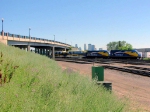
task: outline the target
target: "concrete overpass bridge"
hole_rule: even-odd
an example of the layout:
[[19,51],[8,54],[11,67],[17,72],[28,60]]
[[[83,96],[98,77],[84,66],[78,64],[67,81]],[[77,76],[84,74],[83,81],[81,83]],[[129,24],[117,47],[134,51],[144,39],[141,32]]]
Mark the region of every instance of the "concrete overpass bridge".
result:
[[52,40],[45,39],[41,38],[32,37],[19,35],[8,33],[2,31],[1,33],[0,31],[0,42],[4,43],[4,44],[13,46],[18,47],[21,49],[23,49],[27,51],[30,51],[32,46],[32,48],[35,48],[35,53],[41,54],[43,55],[47,55],[47,56],[55,58],[55,50],[58,51],[64,51],[68,50],[71,46],[71,45],[64,43]]

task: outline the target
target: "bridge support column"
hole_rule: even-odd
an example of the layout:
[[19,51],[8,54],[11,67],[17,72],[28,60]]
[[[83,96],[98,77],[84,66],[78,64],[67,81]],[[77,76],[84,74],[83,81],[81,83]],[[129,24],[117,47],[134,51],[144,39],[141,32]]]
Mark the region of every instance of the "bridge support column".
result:
[[48,56],[48,49],[46,49],[46,56]]
[[50,58],[52,58],[51,54],[52,56],[52,50],[53,49],[49,48],[49,52],[48,53],[50,54],[48,54]]
[[55,47],[53,46],[52,54],[52,58],[55,59]]
[[35,53],[37,53],[37,48],[35,48]]
[[46,49],[43,49],[43,55],[46,55]]
[[45,54],[45,49],[42,49],[43,53],[44,56]]
[[42,56],[42,48],[40,48],[40,53]]
[[40,50],[41,49],[37,48],[38,50],[38,54],[40,54]]
[[27,46],[27,51],[30,51],[30,45]]

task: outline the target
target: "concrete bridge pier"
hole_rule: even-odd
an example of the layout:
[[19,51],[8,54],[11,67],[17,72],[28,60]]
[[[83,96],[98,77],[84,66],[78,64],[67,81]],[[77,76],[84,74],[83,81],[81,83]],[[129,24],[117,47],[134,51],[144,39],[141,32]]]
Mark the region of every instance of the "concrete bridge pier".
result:
[[51,59],[52,56],[52,49],[50,47],[49,50],[48,54]]
[[38,49],[36,47],[35,49],[35,53],[38,53]]
[[42,48],[39,48],[40,52],[41,56],[42,54]]
[[42,48],[42,55],[45,55],[45,50],[46,49]]
[[44,50],[43,54],[46,55],[46,49],[44,47],[43,52]]
[[43,50],[43,55],[45,55],[45,49],[43,47],[42,52]]
[[46,49],[46,56],[48,56],[49,52],[47,48]]
[[53,48],[52,53],[52,58],[55,59],[55,47],[53,45],[53,47],[52,50]]
[[30,45],[27,45],[27,51],[30,51]]
[[37,53],[40,54],[40,50],[41,49],[37,48]]

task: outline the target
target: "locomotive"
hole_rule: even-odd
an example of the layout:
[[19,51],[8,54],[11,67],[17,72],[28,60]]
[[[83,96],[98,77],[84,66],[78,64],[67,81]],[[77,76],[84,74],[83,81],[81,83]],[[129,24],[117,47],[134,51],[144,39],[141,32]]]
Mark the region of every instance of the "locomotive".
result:
[[65,58],[100,58],[109,59],[107,58],[112,59],[141,59],[141,55],[138,51],[134,50],[111,50],[110,52],[106,50],[99,50],[97,51],[85,51],[87,52],[81,51],[70,51],[64,52],[60,51],[59,53],[59,51],[55,52],[55,56],[56,58],[60,57]]
[[109,57],[112,58],[116,58],[114,59],[118,58],[116,59],[120,58],[125,59],[130,59],[128,58],[133,59],[141,59],[142,57],[140,53],[138,51],[134,50],[111,50],[110,53]]
[[101,50],[99,51],[87,51],[86,54],[86,58],[109,58],[109,52],[106,50]]

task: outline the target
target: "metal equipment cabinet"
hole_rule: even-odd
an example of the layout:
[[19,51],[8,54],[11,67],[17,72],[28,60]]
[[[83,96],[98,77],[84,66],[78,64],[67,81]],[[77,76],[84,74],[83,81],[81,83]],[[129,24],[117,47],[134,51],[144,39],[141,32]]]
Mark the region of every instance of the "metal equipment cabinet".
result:
[[92,79],[97,79],[99,81],[104,81],[104,68],[102,66],[96,67],[97,66],[92,66]]

